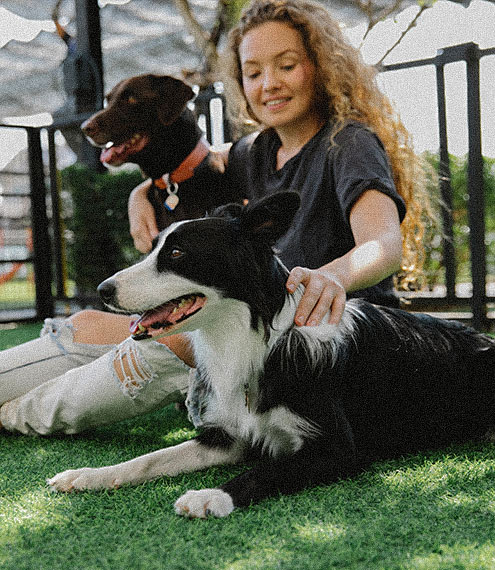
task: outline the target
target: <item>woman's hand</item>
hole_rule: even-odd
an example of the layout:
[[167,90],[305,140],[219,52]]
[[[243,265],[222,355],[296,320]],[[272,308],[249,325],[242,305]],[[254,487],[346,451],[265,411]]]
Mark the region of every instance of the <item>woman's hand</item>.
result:
[[148,253],[151,249],[152,245],[152,241],[159,233],[155,218],[155,213],[152,205],[148,199],[147,194],[151,184],[151,181],[145,181],[134,189],[130,195],[128,203],[128,212],[130,227],[130,233],[134,241],[134,244],[137,250],[143,253]]
[[286,284],[287,290],[292,294],[301,283],[306,288],[297,308],[295,318],[295,323],[300,326],[315,326],[321,324],[324,317],[330,310],[329,324],[338,324],[343,314],[346,300],[346,291],[336,276],[329,272],[321,269],[313,270],[302,267],[295,267],[291,271]]

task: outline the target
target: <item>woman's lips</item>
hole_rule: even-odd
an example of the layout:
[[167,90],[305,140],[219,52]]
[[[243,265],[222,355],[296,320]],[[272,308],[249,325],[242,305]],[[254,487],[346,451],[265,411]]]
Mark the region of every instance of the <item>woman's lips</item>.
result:
[[264,105],[267,109],[272,110],[277,110],[285,106],[290,100],[290,99],[291,98],[288,97],[284,98],[280,98],[269,100],[264,102]]

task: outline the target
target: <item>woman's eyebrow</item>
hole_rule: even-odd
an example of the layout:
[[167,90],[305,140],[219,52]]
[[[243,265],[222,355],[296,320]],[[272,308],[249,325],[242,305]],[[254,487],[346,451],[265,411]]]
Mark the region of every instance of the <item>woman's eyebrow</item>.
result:
[[[300,56],[300,54],[298,51],[291,49],[287,49],[273,56],[274,59],[279,59],[285,56],[289,55]],[[242,62],[242,66],[243,65],[251,64],[254,65],[259,63],[258,60],[253,59],[249,59]]]

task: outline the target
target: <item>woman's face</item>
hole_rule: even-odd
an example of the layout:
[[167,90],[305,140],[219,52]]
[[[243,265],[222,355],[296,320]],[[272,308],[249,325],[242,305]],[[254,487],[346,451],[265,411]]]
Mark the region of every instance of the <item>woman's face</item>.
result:
[[244,37],[239,47],[239,53],[242,75],[243,90],[249,106],[260,122],[266,126],[281,130],[293,127],[304,130],[320,121],[315,109],[315,67],[306,53],[300,33],[285,23],[273,21],[265,23],[249,31]]

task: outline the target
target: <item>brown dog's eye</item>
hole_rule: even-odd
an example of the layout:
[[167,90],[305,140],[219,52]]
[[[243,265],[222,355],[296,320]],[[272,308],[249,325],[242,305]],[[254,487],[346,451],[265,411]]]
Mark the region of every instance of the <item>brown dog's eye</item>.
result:
[[132,95],[131,95],[129,96],[128,97],[127,102],[132,105],[134,105],[138,103],[138,102],[137,98]]

